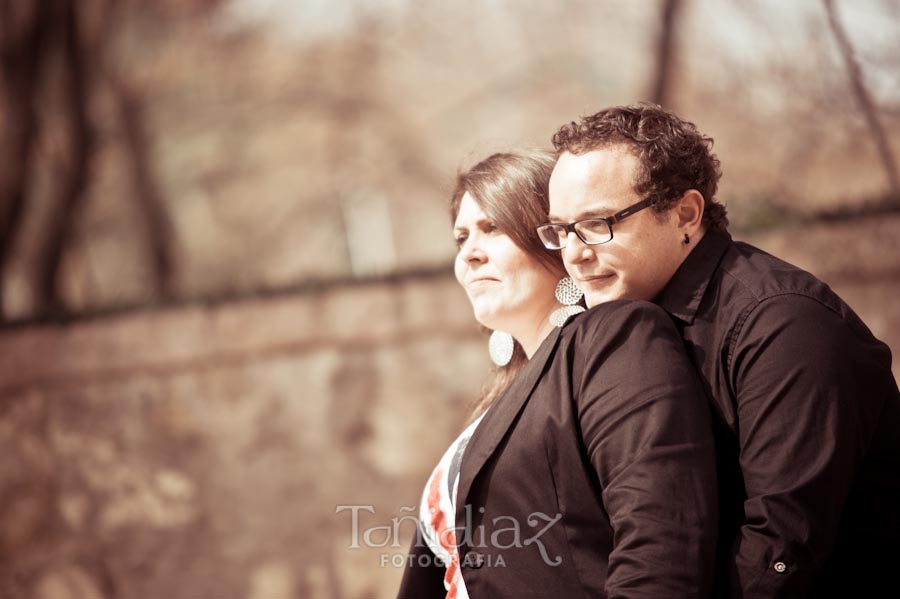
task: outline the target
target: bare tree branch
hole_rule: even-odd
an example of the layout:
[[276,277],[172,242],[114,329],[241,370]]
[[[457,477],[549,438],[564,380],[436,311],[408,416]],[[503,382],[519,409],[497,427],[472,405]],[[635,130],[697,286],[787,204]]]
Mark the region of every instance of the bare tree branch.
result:
[[[123,131],[124,143],[130,167],[135,201],[143,219],[144,238],[154,280],[155,291],[165,299],[170,299],[174,292],[175,262],[173,252],[175,235],[154,171],[150,135],[145,126],[144,109],[141,97],[119,73],[106,53],[105,41],[111,34],[121,14],[122,0],[102,0],[101,16],[97,25],[95,54],[97,70],[106,82],[116,102],[119,121]],[[178,4],[181,8],[196,11],[210,10],[219,0],[201,0]]]
[[823,0],[831,28],[845,62],[852,89],[862,111],[874,140],[888,180],[892,194],[896,197],[900,197],[900,177],[889,141],[883,125],[880,120],[877,109],[863,80],[862,70],[856,58],[854,49],[837,14],[833,0]]
[[45,45],[46,17],[45,3],[39,0],[0,0],[0,323],[6,318],[3,307],[5,278],[17,233],[20,228],[26,202],[27,182],[31,153],[37,133],[37,118],[34,104],[36,85]]
[[678,43],[678,25],[680,13],[683,5],[682,0],[664,0],[660,13],[660,27],[656,53],[656,71],[653,86],[653,90],[650,97],[653,102],[665,107],[671,103],[671,95],[672,75],[676,63]]
[[136,201],[142,214],[156,290],[165,298],[171,297],[173,293],[174,269],[175,265],[172,254],[174,232],[166,211],[163,199],[152,170],[152,162],[149,137],[144,126],[143,109],[139,96],[130,89],[128,85],[109,69],[105,69],[106,76],[118,103],[119,113],[132,173]]
[[88,121],[87,98],[88,91],[86,65],[91,62],[84,56],[86,48],[79,33],[77,0],[65,0],[58,5],[59,12],[58,17],[62,30],[64,65],[63,73],[67,125],[69,137],[67,160],[63,166],[60,205],[51,213],[51,217],[45,228],[45,238],[38,254],[36,273],[36,312],[55,316],[64,314],[65,310],[59,286],[63,254],[72,229],[73,222],[84,200],[88,179],[88,170],[93,151],[93,134]]

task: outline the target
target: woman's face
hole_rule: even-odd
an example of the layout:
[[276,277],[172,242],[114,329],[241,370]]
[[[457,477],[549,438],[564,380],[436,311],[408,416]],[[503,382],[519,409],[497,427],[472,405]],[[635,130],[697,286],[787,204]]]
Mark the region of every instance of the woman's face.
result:
[[458,251],[455,263],[455,277],[466,291],[473,307],[475,318],[487,328],[508,332],[518,339],[520,334],[530,334],[542,327],[557,304],[554,295],[555,288],[561,275],[550,270],[514,243],[510,237],[495,227],[469,193],[462,197],[454,228]]

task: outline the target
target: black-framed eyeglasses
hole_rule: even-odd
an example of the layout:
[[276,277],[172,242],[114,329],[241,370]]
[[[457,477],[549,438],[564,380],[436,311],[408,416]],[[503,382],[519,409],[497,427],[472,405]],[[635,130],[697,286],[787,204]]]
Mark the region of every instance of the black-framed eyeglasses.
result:
[[589,218],[570,223],[548,223],[540,225],[536,229],[538,235],[545,248],[553,250],[559,250],[566,247],[569,232],[574,232],[583,243],[590,245],[596,245],[606,243],[613,239],[612,225],[613,225],[653,204],[655,199],[646,198],[608,217]]

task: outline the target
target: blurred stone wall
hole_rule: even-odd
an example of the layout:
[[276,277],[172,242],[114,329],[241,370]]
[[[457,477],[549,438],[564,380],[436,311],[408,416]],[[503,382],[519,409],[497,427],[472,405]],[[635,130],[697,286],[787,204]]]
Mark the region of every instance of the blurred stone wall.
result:
[[0,333],[0,456],[0,597],[54,599],[109,597],[191,599],[253,599],[387,597],[395,590],[397,569],[379,567],[377,555],[351,549],[351,511],[336,512],[336,505],[370,505],[376,512],[358,511],[362,527],[384,523],[417,498],[417,487],[463,419],[464,405],[474,397],[486,372],[486,351],[463,294],[449,275],[216,306],[198,306],[123,315],[61,327],[24,328]]
[[[487,347],[472,319],[465,296],[448,274],[439,274],[213,305],[197,305],[116,315],[59,326],[18,327],[0,332],[0,597],[48,599],[145,598],[190,599],[391,598],[396,590],[411,528],[404,507],[415,505],[427,474],[459,428],[487,370]],[[750,236],[756,244],[820,275],[836,289],[895,351],[900,345],[900,217],[790,229]]]

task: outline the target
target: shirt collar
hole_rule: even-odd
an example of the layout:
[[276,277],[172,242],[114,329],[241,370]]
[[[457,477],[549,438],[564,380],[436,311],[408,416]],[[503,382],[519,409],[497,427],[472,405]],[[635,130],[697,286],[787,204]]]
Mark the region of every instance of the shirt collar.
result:
[[708,230],[697,245],[680,266],[668,283],[656,298],[656,303],[670,314],[689,324],[693,322],[694,318],[711,279],[723,255],[732,241],[730,234],[726,231]]

